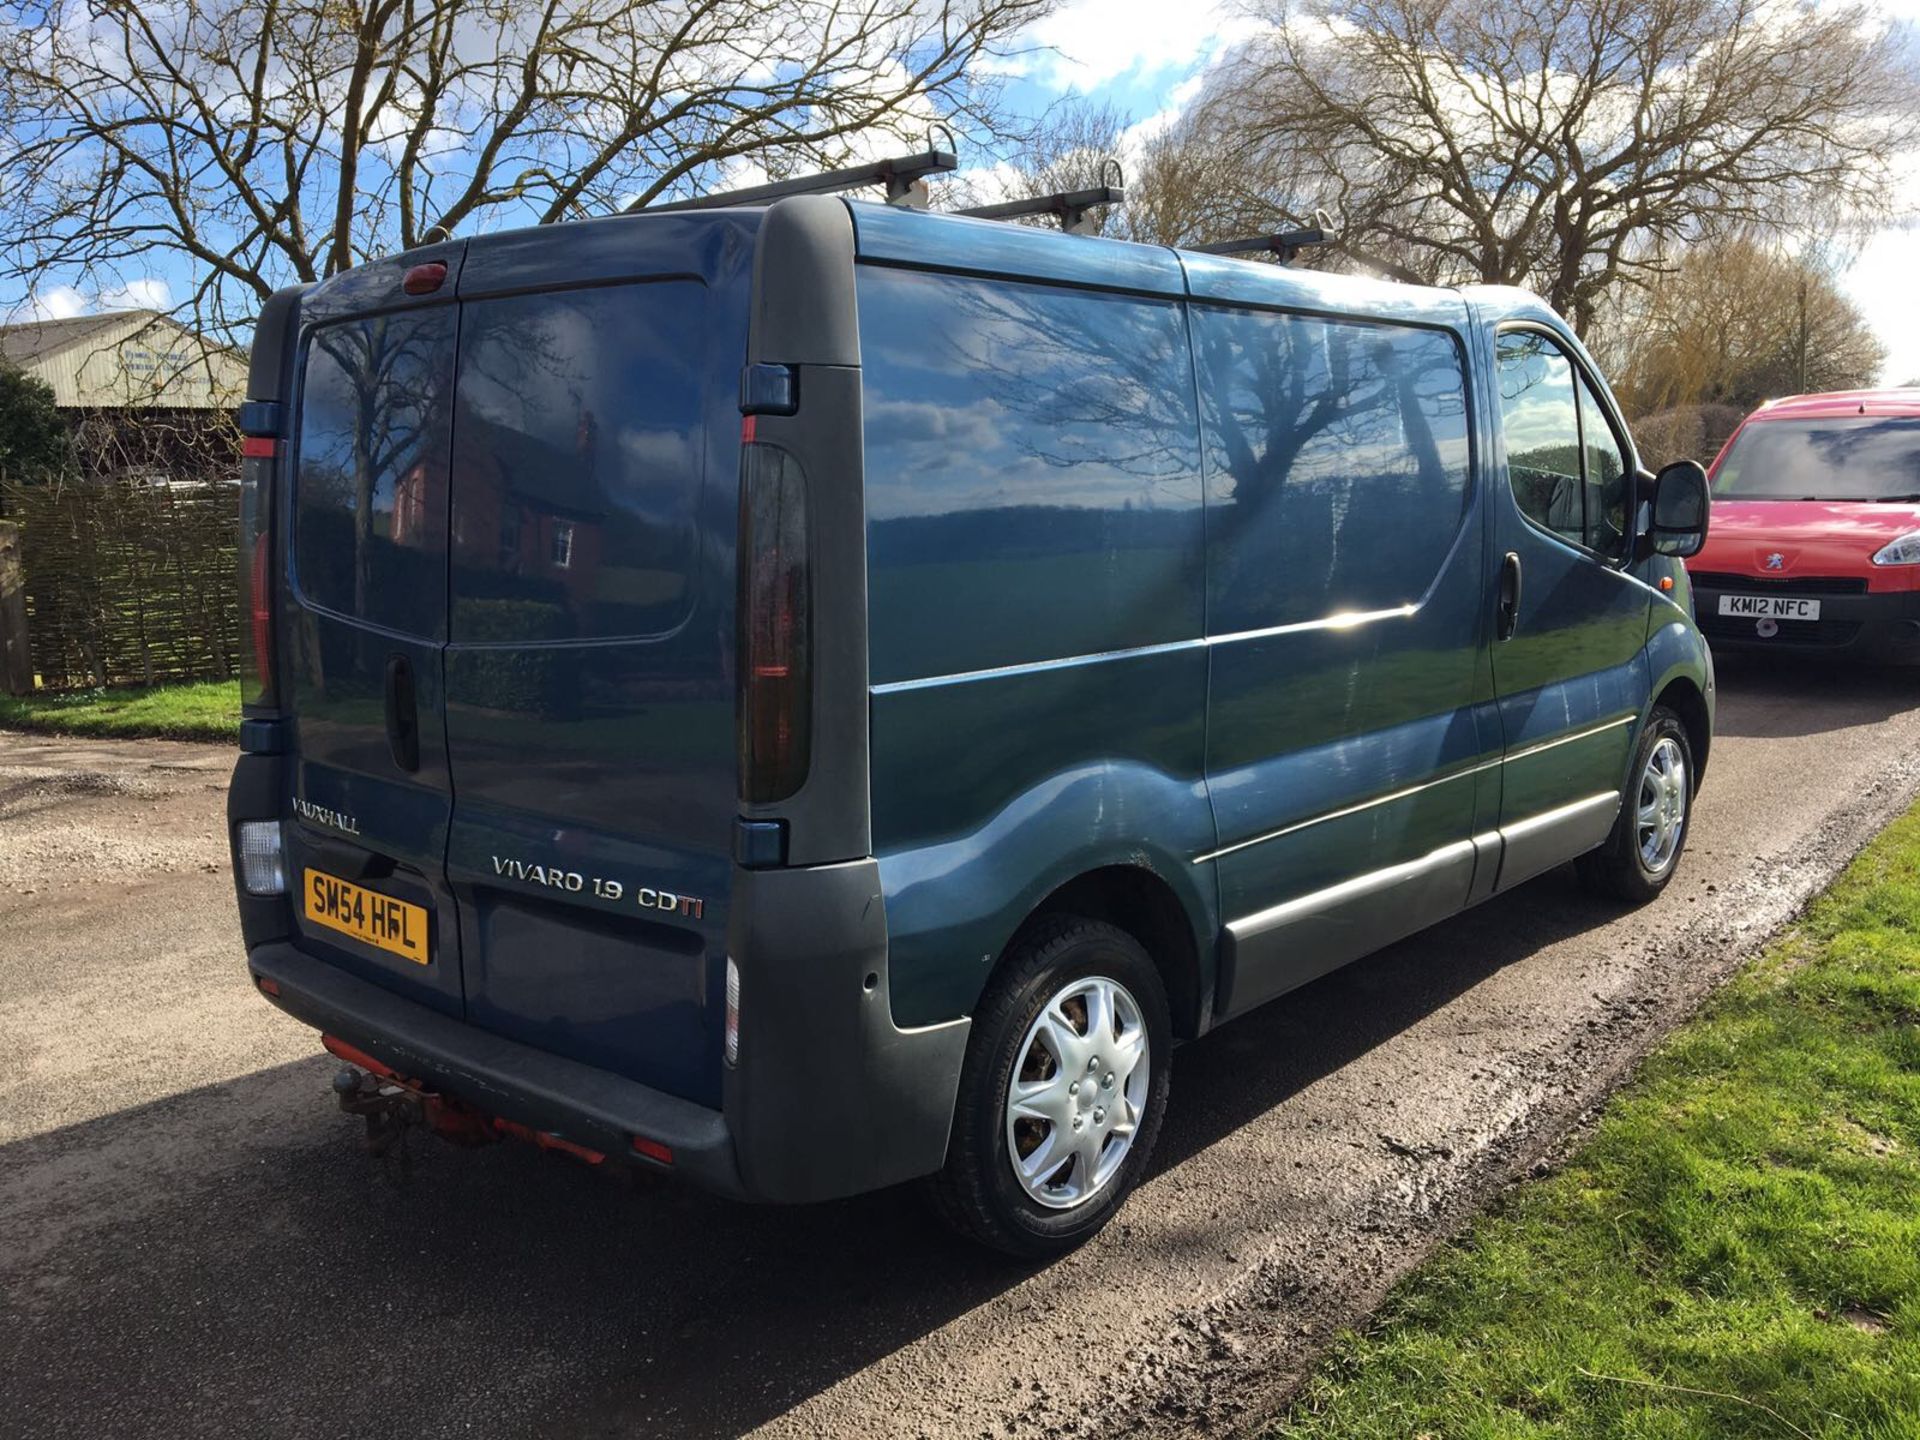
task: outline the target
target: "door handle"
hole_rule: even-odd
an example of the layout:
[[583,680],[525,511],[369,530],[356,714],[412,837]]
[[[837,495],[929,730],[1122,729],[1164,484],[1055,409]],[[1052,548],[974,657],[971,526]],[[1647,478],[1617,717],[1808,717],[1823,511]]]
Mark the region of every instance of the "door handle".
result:
[[419,731],[417,701],[412,665],[404,654],[390,655],[386,666],[385,705],[386,724],[390,750],[394,762],[401,770],[411,773],[419,769]]
[[1510,639],[1516,631],[1522,588],[1522,570],[1520,558],[1516,552],[1508,552],[1503,559],[1499,586],[1497,612],[1497,638],[1503,641]]

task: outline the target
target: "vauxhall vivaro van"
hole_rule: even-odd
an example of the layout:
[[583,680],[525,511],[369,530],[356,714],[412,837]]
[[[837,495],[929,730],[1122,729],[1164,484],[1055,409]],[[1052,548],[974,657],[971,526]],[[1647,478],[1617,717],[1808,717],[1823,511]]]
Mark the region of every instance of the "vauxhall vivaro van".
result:
[[412,1119],[468,1141],[514,1135],[603,1166],[641,1166],[754,1200],[811,1201],[922,1178],[955,1224],[1005,1250],[1045,1255],[1097,1230],[1145,1169],[1166,1102],[1172,1048],[1341,964],[1565,862],[1629,902],[1658,893],[1677,865],[1711,738],[1715,681],[1677,560],[1701,543],[1708,502],[1697,465],[1645,476],[1602,377],[1561,320],[1521,291],[1422,289],[813,195],[768,204],[640,214],[444,243],[274,296],[258,324],[246,410],[243,563],[253,659],[230,812],[248,968],[257,986],[347,1062],[335,1086],[377,1144]]

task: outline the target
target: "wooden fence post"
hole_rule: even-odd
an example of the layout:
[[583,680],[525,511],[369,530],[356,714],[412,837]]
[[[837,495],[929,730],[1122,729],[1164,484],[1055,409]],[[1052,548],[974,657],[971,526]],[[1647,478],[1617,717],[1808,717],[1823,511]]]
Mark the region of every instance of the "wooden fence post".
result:
[[15,523],[0,521],[0,688],[13,695],[29,694],[34,687],[34,673],[29,642],[26,599],[20,559],[19,527]]

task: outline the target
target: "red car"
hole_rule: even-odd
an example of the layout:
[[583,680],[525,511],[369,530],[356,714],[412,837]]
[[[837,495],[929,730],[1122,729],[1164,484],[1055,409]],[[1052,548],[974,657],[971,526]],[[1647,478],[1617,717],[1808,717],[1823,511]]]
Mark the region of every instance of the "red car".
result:
[[1770,650],[1888,662],[1920,662],[1920,388],[1798,396],[1765,404],[1744,421],[1711,465],[1712,521],[1705,547],[1688,562],[1699,626],[1715,649]]

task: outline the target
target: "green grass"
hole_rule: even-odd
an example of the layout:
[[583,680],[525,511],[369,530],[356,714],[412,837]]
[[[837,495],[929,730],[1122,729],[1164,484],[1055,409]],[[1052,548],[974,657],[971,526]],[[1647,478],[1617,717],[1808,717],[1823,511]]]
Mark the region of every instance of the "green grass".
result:
[[1920,1437],[1920,808],[1880,837],[1795,930],[1663,1046],[1605,1111],[1595,1133],[1562,1171],[1512,1190],[1500,1206],[1403,1283],[1365,1334],[1346,1334],[1267,1436],[1475,1440],[1810,1436],[1876,1440]]
[[170,685],[148,688],[114,688],[72,692],[42,692],[22,697],[0,695],[0,727],[98,737],[159,737],[236,743],[240,718],[240,689],[235,681]]

